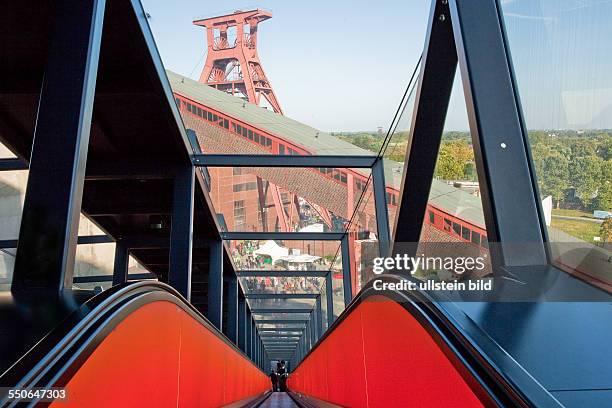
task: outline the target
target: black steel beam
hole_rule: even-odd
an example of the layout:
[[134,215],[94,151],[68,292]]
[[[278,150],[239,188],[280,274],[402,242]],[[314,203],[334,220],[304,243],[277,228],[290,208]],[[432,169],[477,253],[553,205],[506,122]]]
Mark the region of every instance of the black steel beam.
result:
[[6,171],[27,170],[29,169],[28,163],[21,159],[17,158],[6,158],[4,159],[0,159],[0,171]]
[[243,296],[239,296],[238,309],[238,346],[241,350],[245,351],[246,349],[245,345],[246,337],[246,327],[247,309],[247,305],[246,301]]
[[490,247],[493,265],[515,266],[548,264],[545,244],[546,228],[543,217],[533,163],[530,156],[528,136],[524,121],[503,25],[503,19],[497,1],[474,2],[453,0],[449,2],[454,36],[462,76],[464,92],[473,144],[488,238],[490,242],[499,242],[499,247]]
[[[94,275],[92,276],[75,276],[73,279],[73,283],[86,283],[109,282],[113,282],[113,275]],[[128,275],[127,280],[136,280],[153,279],[157,279],[157,275],[150,273],[142,273],[140,274],[134,274]]]
[[113,271],[113,286],[121,284],[127,282],[128,277],[129,257],[129,248],[122,242],[120,241],[115,244],[114,268]]
[[245,277],[319,277],[324,278],[328,275],[329,271],[306,271],[284,270],[267,271],[263,270],[240,270],[236,272],[237,277]]
[[27,186],[13,276],[12,291],[15,295],[30,291],[56,293],[71,288],[73,277],[79,221],[97,75],[105,4],[105,0],[57,0],[55,4],[54,26],[50,38],[43,81],[40,94]]
[[326,300],[327,322],[327,327],[330,327],[334,320],[334,312],[333,295],[333,291],[332,272],[330,271],[327,275],[325,285],[326,283]]
[[348,235],[345,235],[342,240],[341,245],[341,256],[343,280],[343,292],[344,296],[345,308],[352,300],[352,291],[351,270],[350,253],[351,249],[349,245]]
[[312,310],[313,309],[299,308],[285,308],[287,309],[281,308],[254,308],[250,310],[254,314],[263,314],[286,313],[303,313],[307,314],[311,312]]
[[192,244],[193,238],[193,218],[194,202],[195,180],[195,168],[192,166],[185,166],[174,177],[173,198],[172,221],[170,244],[169,265],[168,281],[169,285],[173,287],[184,297],[189,301],[191,297]]
[[378,156],[366,156],[357,155],[353,156],[343,155],[323,155],[319,156],[297,155],[261,155],[239,154],[196,154],[192,156],[192,161],[195,166],[218,167],[255,167],[268,168],[273,167],[296,168],[371,168],[376,160]]
[[248,299],[316,299],[320,294],[302,293],[295,294],[287,293],[270,294],[256,293],[252,293],[250,294],[248,293],[244,295]]
[[390,235],[386,188],[384,170],[384,164],[383,157],[377,160],[372,169],[372,179],[376,218],[376,222],[380,256],[388,256],[390,245]]
[[222,232],[221,236],[223,240],[285,240],[306,241],[304,240],[313,241],[340,241],[345,234],[342,232],[325,232],[321,233],[309,232]]
[[457,63],[455,44],[452,35],[452,27],[448,5],[441,1],[433,1],[430,13],[428,26],[415,101],[410,132],[408,140],[404,168],[400,190],[399,205],[395,222],[393,243],[415,243],[419,241],[441,139],[443,131]]
[[[224,250],[222,241],[211,241],[210,250],[209,270],[208,279],[208,306],[207,317],[212,324],[220,330],[222,330],[223,306],[223,262]],[[251,316],[250,311],[247,316]]]
[[[303,324],[309,320],[307,319],[272,319],[268,320],[264,319],[258,319],[260,320],[256,320],[256,324],[292,324],[290,323],[300,324],[303,328]],[[281,329],[286,329],[284,328],[278,328]]]
[[238,308],[239,285],[236,276],[231,276],[228,280],[228,297],[227,301],[228,309],[228,326],[226,329],[227,335],[231,341],[238,345]]

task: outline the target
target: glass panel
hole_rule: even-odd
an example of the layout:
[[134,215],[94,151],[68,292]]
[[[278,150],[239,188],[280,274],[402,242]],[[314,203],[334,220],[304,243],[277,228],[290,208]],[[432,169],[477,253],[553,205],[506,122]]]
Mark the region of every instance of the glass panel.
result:
[[[0,240],[17,240],[19,234],[25,191],[28,175],[28,170],[22,170],[18,171],[0,171]],[[14,265],[14,260],[16,252],[16,248],[0,248],[0,291],[6,291],[10,290]],[[3,158],[12,158],[16,157],[10,151],[0,144],[0,155]]]
[[367,185],[350,225],[348,239],[350,250],[350,267],[353,292],[354,297],[361,289],[373,276],[372,269],[374,258],[380,256],[375,207],[375,199],[373,189],[373,183],[370,181]]
[[612,176],[612,60],[610,50],[612,3],[605,1],[590,1],[576,2],[544,0],[534,1],[517,0],[510,2],[502,2],[502,8],[535,168],[554,259],[557,265],[608,290],[612,290],[612,218]]
[[357,180],[366,181],[370,171],[363,170],[324,168],[309,169],[305,168],[212,168],[208,168],[211,181],[210,193],[216,212],[222,215],[227,231],[278,231],[311,232],[342,231],[353,212],[356,203],[361,193],[356,187]]
[[17,156],[10,151],[7,147],[0,143],[0,159],[11,158],[17,158]]
[[414,107],[416,88],[420,63],[415,68],[415,75],[413,75],[412,82],[408,84],[408,89],[405,99],[400,107],[399,115],[393,124],[385,141],[382,152],[384,163],[388,215],[390,226],[391,236],[393,236],[393,229],[395,226],[395,218],[399,204],[399,193],[404,170],[404,163]]
[[[491,268],[478,177],[475,170],[473,149],[460,73],[457,72],[453,87],[446,121],[435,169],[416,256],[423,259],[423,263],[413,275],[418,278],[439,281],[447,281],[483,278],[491,273]],[[454,260],[473,258],[474,262],[469,261],[466,268]],[[399,243],[407,249],[411,243]],[[441,262],[449,258],[453,259],[452,263]],[[480,263],[475,262],[480,258]]]
[[[115,243],[103,243],[101,244],[93,244],[77,245],[75,268],[74,273],[74,277],[112,276],[113,272],[115,247]],[[83,289],[104,290],[112,286],[112,280],[108,281],[100,282],[73,283],[73,288]]]
[[325,271],[330,269],[332,261],[340,245],[339,241],[303,241],[281,240],[236,240],[229,243],[236,268],[244,270],[297,270]]

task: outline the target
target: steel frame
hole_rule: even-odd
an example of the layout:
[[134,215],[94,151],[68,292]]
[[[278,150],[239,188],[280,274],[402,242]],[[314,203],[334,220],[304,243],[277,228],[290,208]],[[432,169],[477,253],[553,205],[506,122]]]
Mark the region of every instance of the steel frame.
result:
[[352,156],[346,155],[261,155],[239,154],[194,154],[192,157],[192,162],[194,166],[203,167],[231,167],[292,168],[372,168],[377,161],[377,156],[356,155]]
[[315,299],[320,296],[320,294],[302,293],[295,294],[287,293],[270,294],[256,293],[249,294],[248,293],[244,295],[246,299]]
[[236,272],[236,276],[240,278],[245,277],[315,277],[326,278],[330,272],[327,271],[309,271],[281,270],[275,271],[267,270],[269,271],[261,270],[240,270]]
[[416,97],[400,194],[400,203],[394,230],[394,243],[415,243],[419,241],[439,147],[457,64],[460,68],[481,191],[483,210],[489,242],[500,244],[490,251],[495,274],[501,266],[547,265],[546,231],[517,88],[501,15],[497,1],[471,2],[451,0],[432,2],[428,28]]
[[[105,4],[104,0],[65,0],[57,2],[56,17],[50,40],[40,97],[23,209],[11,291],[16,295],[35,292],[56,295],[71,287],[73,278],[80,212],[85,174],[100,51]],[[45,231],[46,239],[39,239],[40,231]]]

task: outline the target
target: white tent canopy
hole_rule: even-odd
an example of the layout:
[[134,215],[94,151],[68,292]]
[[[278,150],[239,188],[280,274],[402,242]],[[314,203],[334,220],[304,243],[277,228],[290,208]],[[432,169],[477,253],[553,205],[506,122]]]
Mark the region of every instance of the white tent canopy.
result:
[[282,247],[278,245],[275,241],[271,240],[267,240],[263,245],[253,252],[254,255],[258,255],[269,256],[272,260],[273,265],[277,260],[283,257],[288,256],[289,252],[288,248]]

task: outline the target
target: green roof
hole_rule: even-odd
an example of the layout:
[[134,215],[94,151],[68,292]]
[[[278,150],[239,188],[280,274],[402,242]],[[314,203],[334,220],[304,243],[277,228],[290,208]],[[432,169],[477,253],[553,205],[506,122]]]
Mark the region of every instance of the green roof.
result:
[[[272,111],[244,101],[227,93],[170,71],[166,71],[173,91],[190,99],[289,141],[302,146],[314,154],[325,155],[373,155],[374,153],[351,144],[336,137]],[[429,200],[431,204],[451,214],[484,228],[484,220],[480,198],[438,180],[433,179]],[[403,163],[385,160],[385,173],[386,185],[399,189],[403,170]],[[369,169],[359,169],[365,174],[369,174]]]
[[217,90],[212,87],[175,73],[171,71],[167,71],[168,78],[174,91],[189,98],[258,128],[302,146],[314,154],[325,155],[372,155],[372,152],[360,148],[331,135],[272,111],[244,101],[225,92]]

